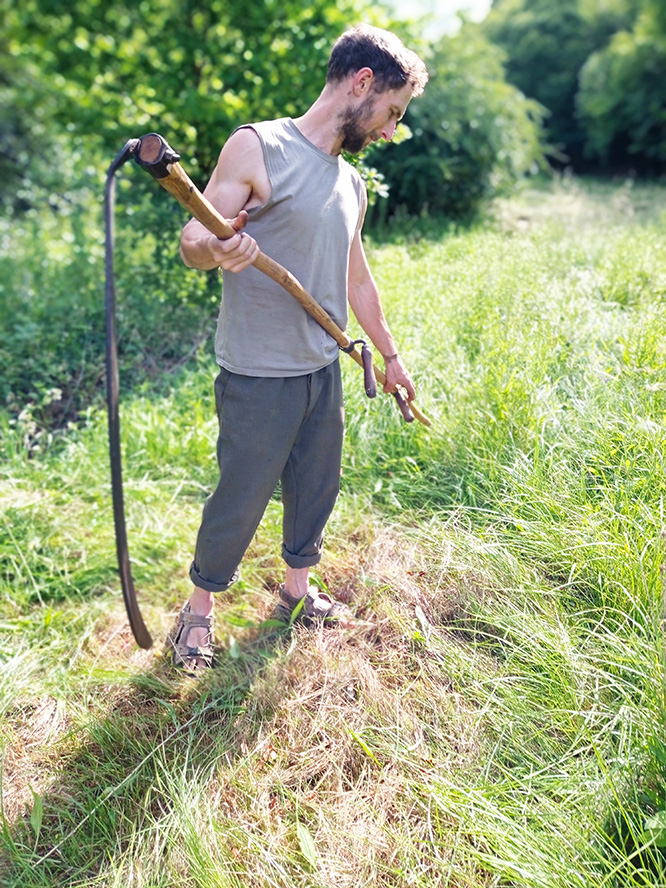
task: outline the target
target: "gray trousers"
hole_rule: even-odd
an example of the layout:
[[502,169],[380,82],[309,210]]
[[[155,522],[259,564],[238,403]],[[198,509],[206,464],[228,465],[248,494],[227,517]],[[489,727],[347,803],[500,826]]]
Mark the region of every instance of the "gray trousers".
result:
[[219,421],[217,450],[220,478],[216,489],[205,503],[190,576],[196,586],[212,592],[225,591],[238,577],[239,564],[256,531],[279,480],[282,486],[283,516],[282,558],[292,569],[314,566],[321,558],[324,529],[339,493],[344,417],[339,361],[332,364],[309,375],[282,378],[240,376],[222,368],[215,382],[216,407]]

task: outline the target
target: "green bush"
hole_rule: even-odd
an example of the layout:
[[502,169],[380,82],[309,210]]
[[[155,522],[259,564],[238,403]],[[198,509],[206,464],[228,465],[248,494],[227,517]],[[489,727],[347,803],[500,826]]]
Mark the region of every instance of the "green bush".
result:
[[[187,162],[189,173],[199,185],[209,177],[223,143],[236,126],[248,121],[302,113],[316,97],[324,82],[328,57],[333,41],[347,26],[365,18],[376,22],[384,13],[372,10],[367,0],[287,0],[261,0],[253,4],[230,3],[226,0],[174,3],[169,0],[148,0],[135,4],[114,0],[101,5],[95,0],[64,4],[35,0],[22,10],[8,12],[0,45],[0,96],[6,103],[8,121],[24,120],[13,127],[12,143],[27,144],[33,157],[51,132],[65,132],[75,145],[85,142],[110,159],[128,139],[158,129]],[[26,100],[38,105],[39,115],[22,115]]]
[[663,86],[666,81],[666,37],[641,28],[630,32],[618,32],[605,49],[590,56],[581,72],[578,108],[588,133],[587,154],[613,166],[633,160],[638,161],[645,167],[645,160],[657,173],[660,164],[666,163],[666,93]]
[[[103,396],[105,347],[104,291],[104,235],[101,223],[101,181],[98,188],[71,195],[71,203],[53,211],[47,207],[3,220],[0,228],[0,405],[15,415],[28,411],[38,426],[62,426]],[[189,271],[178,259],[178,232],[187,217],[177,204],[156,189],[140,171],[132,165],[119,181],[115,257],[118,344],[122,385],[136,385],[149,378],[155,381],[169,368],[182,361],[200,341],[210,341],[219,293],[218,277]]]
[[437,213],[460,217],[472,214],[483,200],[500,193],[542,160],[541,131],[542,108],[535,102],[527,99],[505,80],[501,51],[489,43],[474,27],[464,27],[456,36],[443,38],[436,46],[428,63],[431,78],[423,96],[412,101],[404,118],[414,137],[387,149],[377,148],[372,151],[371,162],[384,176],[389,187],[388,213],[395,212],[400,206],[410,214]]

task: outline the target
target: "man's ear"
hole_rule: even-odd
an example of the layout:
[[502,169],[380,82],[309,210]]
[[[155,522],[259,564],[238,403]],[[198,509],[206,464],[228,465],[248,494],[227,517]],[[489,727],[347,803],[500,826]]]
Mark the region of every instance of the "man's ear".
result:
[[359,97],[366,97],[372,90],[374,79],[374,73],[370,67],[363,67],[353,74],[352,87],[352,92]]

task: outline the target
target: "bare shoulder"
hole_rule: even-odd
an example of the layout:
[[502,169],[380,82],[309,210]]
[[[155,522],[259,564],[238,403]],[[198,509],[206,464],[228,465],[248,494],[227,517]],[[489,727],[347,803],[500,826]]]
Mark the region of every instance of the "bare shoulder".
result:
[[233,183],[246,186],[249,190],[248,198],[243,208],[247,209],[265,203],[270,194],[270,187],[265,165],[261,143],[257,134],[251,127],[244,127],[235,131],[229,138],[221,150],[217,164],[211,180],[213,187],[227,187]]
[[232,160],[237,163],[247,163],[248,156],[253,157],[262,156],[262,152],[261,143],[258,135],[254,129],[249,126],[245,126],[234,131],[223,146],[220,153],[218,163]]

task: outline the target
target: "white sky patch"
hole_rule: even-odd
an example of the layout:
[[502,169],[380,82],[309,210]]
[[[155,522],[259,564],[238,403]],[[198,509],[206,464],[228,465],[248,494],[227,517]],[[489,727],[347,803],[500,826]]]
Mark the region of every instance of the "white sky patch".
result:
[[487,14],[490,9],[492,0],[388,0],[398,17],[408,19],[423,19],[423,32],[425,37],[432,40],[436,39],[443,34],[453,34],[460,28],[460,21],[457,14],[462,11],[468,18],[474,21],[481,21]]

